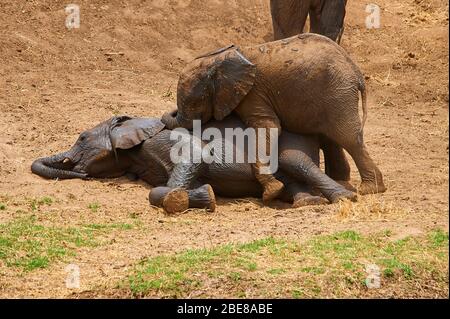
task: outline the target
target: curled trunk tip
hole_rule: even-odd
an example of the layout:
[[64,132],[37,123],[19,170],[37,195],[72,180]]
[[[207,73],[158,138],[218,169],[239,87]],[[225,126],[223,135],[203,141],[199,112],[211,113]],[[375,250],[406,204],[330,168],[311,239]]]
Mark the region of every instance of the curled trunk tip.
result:
[[179,112],[175,111],[171,111],[173,112],[167,112],[163,115],[161,120],[166,127],[171,130],[181,127],[189,129],[192,128],[188,125],[186,120],[185,122]]
[[49,157],[40,158],[34,161],[31,166],[31,171],[35,174],[45,178],[52,179],[69,179],[78,178],[85,179],[87,176],[87,174],[67,170],[57,167],[57,164],[61,165],[62,161],[67,157],[65,153],[61,153],[56,155]]

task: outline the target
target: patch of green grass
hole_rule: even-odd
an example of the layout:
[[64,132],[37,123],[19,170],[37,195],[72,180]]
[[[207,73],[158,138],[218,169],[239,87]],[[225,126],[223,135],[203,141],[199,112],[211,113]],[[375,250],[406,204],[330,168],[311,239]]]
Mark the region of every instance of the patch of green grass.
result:
[[300,289],[294,289],[291,294],[293,299],[298,299],[302,298],[304,294],[302,290]]
[[255,262],[249,262],[246,267],[247,270],[250,271],[255,271],[257,268],[257,263]]
[[270,246],[272,247],[275,245],[276,241],[274,238],[270,237],[264,239],[252,241],[253,242],[237,245],[236,249],[239,251],[250,252],[254,253],[259,251],[261,248]]
[[385,268],[383,272],[387,277],[393,277],[396,272],[398,271],[402,273],[405,278],[410,279],[414,277],[414,274],[411,265],[400,262],[397,258],[393,257],[393,258],[382,260],[382,264],[383,264]]
[[40,207],[45,205],[50,206],[54,201],[54,199],[50,197],[46,196],[41,198],[36,199],[36,198],[30,200],[30,207],[32,211],[35,211],[39,209]]
[[27,270],[32,270],[38,268],[45,268],[48,266],[49,262],[49,258],[46,256],[39,256],[29,260],[25,263],[24,268]]
[[353,241],[356,241],[361,240],[361,236],[356,232],[351,230],[347,231],[345,231],[337,234],[333,237],[335,237],[335,239],[341,239],[339,238],[346,239]]
[[[200,283],[196,278],[191,276],[191,272],[203,271],[207,277],[217,277],[217,272],[208,272],[206,265],[218,262],[233,262],[236,268],[231,272],[223,271],[223,273],[228,273],[228,280],[236,281],[239,271],[253,271],[257,269],[257,263],[247,258],[247,256],[256,253],[265,248],[276,243],[273,238],[268,238],[261,241],[254,241],[250,243],[241,245],[224,245],[211,249],[192,249],[176,255],[170,256],[160,256],[143,261],[137,268],[136,273],[129,277],[129,285],[134,295],[144,295],[152,290],[164,291],[167,295],[172,296],[184,295],[183,294],[187,288],[197,287]],[[234,256],[237,250],[240,256]]]
[[353,262],[349,261],[344,261],[342,264],[343,268],[347,270],[351,270],[354,269],[354,265]]
[[86,228],[96,230],[106,230],[111,229],[128,230],[132,229],[135,227],[131,224],[125,223],[114,223],[112,224],[87,224],[83,226],[86,227]]
[[272,275],[277,275],[282,274],[286,272],[286,270],[282,268],[274,268],[267,270],[267,274],[268,273]]
[[228,276],[232,281],[237,282],[241,280],[241,273],[239,272],[231,272]]
[[415,293],[419,283],[429,286],[439,287],[439,294],[448,294],[448,262],[448,234],[440,230],[434,231],[422,237],[408,237],[394,242],[390,240],[391,234],[387,232],[366,236],[350,230],[329,235],[314,237],[303,243],[278,239],[270,237],[248,243],[223,245],[208,249],[192,249],[172,255],[164,255],[144,260],[138,264],[130,275],[126,285],[134,296],[186,297],[192,292],[205,291],[205,296],[211,296],[209,285],[212,280],[219,283],[217,287],[227,287],[219,296],[240,298],[243,291],[252,290],[252,296],[263,297],[283,297],[302,298],[358,296],[377,292],[366,287],[367,265],[372,264],[380,268],[381,284],[392,289],[411,289],[411,293]]
[[42,198],[38,200],[38,204],[43,205],[43,204],[47,205],[51,205],[53,203],[53,199],[50,197],[42,197]]
[[99,203],[95,202],[94,203],[90,203],[88,206],[89,209],[94,213],[96,213],[99,209],[101,207]]
[[110,229],[117,229],[124,230],[131,229],[133,225],[125,224],[94,224],[78,227],[57,227],[40,225],[36,220],[36,216],[27,216],[0,225],[0,263],[4,263],[7,267],[16,267],[28,271],[40,268],[46,268],[51,262],[63,259],[74,255],[78,247],[96,247],[101,243],[94,237]]
[[306,273],[319,274],[323,274],[325,271],[326,270],[320,267],[304,267],[300,269],[302,270],[301,271]]
[[449,242],[449,234],[439,229],[432,231],[429,235],[429,239],[433,245],[438,247],[441,246],[448,246]]
[[11,221],[5,224],[0,224],[0,259],[8,266],[18,267],[28,271],[38,268],[46,268],[51,261],[60,259],[65,256],[73,254],[74,249],[69,247],[74,245],[78,247],[85,246],[95,246],[96,244],[93,238],[92,232],[86,229],[48,227],[37,224],[35,216],[30,216]]

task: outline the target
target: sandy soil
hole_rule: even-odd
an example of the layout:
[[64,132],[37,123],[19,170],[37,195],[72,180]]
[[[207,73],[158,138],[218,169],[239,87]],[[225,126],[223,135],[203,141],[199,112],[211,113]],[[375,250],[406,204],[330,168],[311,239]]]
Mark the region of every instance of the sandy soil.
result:
[[[30,199],[50,196],[57,201],[35,213],[41,223],[76,226],[88,222],[128,222],[132,213],[142,221],[142,227],[124,232],[116,230],[108,234],[109,244],[97,248],[81,249],[71,261],[80,265],[82,273],[82,290],[74,292],[65,288],[65,263],[59,262],[45,269],[23,274],[12,268],[0,267],[0,297],[77,297],[90,290],[100,297],[125,276],[132,266],[143,257],[176,251],[189,247],[203,247],[222,243],[251,240],[269,235],[298,238],[345,229],[367,232],[390,229],[400,236],[420,233],[436,227],[448,228],[448,5],[445,0],[376,0],[381,9],[381,28],[369,30],[364,26],[366,1],[358,0],[349,1],[343,45],[365,74],[369,91],[369,115],[365,136],[369,151],[384,174],[388,191],[384,194],[360,198],[360,203],[375,213],[340,218],[341,205],[333,205],[295,209],[263,208],[259,200],[220,200],[216,214],[192,211],[177,217],[169,217],[147,204],[148,186],[139,182],[131,182],[123,178],[104,181],[47,181],[31,174],[30,165],[33,159],[67,149],[82,131],[114,115],[159,116],[174,106],[177,77],[184,65],[198,54],[233,43],[240,45],[258,44],[270,40],[272,36],[268,0],[209,0],[97,1],[77,0],[81,10],[81,29],[69,30],[64,26],[66,1],[24,1],[2,0],[0,10],[0,201],[7,203],[9,209],[0,212],[0,223],[23,215]],[[101,205],[95,214],[87,206],[95,201]],[[358,185],[359,177],[353,165],[352,181]],[[377,210],[380,204],[394,209]]]

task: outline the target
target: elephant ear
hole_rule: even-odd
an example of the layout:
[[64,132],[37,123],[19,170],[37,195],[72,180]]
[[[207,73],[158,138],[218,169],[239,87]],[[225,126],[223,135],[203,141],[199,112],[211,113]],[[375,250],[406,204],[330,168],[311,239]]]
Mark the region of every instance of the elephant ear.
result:
[[221,120],[231,113],[239,104],[254,86],[256,74],[256,66],[251,62],[240,52],[238,48],[233,45],[203,56],[203,58],[209,59],[213,59],[212,66],[213,67],[211,79],[211,100],[213,113],[215,120]]
[[125,116],[120,116],[112,119],[110,134],[111,143],[113,150],[118,149],[129,149],[154,136],[164,129],[164,124],[159,119],[153,118],[133,118]]

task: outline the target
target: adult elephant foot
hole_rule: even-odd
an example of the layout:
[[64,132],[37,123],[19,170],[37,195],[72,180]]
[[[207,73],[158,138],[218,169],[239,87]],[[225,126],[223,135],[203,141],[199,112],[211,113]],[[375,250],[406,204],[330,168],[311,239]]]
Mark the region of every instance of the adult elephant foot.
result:
[[297,208],[307,206],[311,206],[327,204],[329,202],[323,197],[319,196],[315,196],[308,194],[301,194],[300,196],[296,196],[292,205],[292,208]]
[[358,189],[358,193],[362,195],[381,193],[385,192],[387,189],[382,181],[377,183],[373,182],[363,181],[360,185]]
[[344,190],[336,192],[335,192],[331,195],[329,199],[331,203],[336,203],[343,200],[349,200],[354,202],[357,201],[357,193],[354,192],[346,189],[344,189]]

